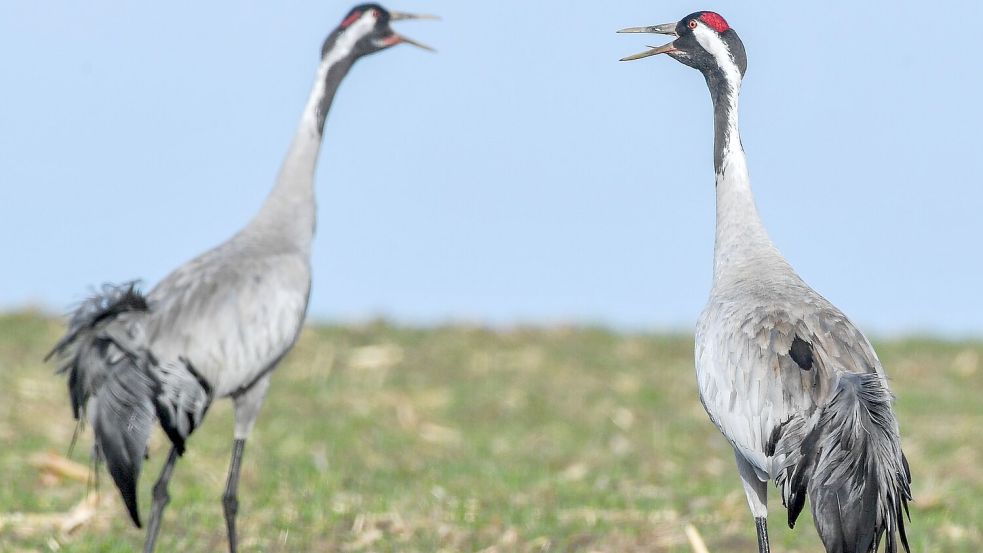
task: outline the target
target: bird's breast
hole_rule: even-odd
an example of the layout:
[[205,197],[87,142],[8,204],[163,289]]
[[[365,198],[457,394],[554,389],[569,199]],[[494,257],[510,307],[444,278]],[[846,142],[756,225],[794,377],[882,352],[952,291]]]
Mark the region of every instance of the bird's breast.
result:
[[226,396],[252,382],[281,359],[297,339],[305,317],[310,288],[310,275],[306,260],[298,260],[289,255],[243,262],[232,270],[203,272],[201,279],[186,287],[175,287],[170,296],[163,294],[155,317],[157,322],[151,347],[155,354],[165,359],[186,358],[212,386],[216,397]]

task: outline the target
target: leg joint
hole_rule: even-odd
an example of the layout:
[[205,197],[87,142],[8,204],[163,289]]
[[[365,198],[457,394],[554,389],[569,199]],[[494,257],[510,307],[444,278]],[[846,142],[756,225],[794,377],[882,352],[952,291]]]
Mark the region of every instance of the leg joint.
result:
[[238,513],[239,502],[236,496],[232,494],[227,493],[222,495],[222,501],[225,513],[228,515],[234,515]]
[[168,504],[170,500],[170,497],[168,489],[167,482],[160,480],[154,486],[152,491],[154,502],[164,505]]

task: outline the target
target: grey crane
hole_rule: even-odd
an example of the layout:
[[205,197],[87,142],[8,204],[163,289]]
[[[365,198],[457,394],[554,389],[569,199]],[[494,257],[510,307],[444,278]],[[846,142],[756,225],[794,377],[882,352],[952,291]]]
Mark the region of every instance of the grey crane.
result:
[[297,339],[305,317],[311,284],[310,257],[315,224],[314,175],[325,119],[340,83],[357,59],[403,42],[430,49],[392,31],[390,21],[434,17],[391,12],[374,3],[354,6],[324,42],[313,88],[275,185],[256,216],[232,238],[174,270],[144,297],[133,283],[106,286],[74,311],[67,332],[50,353],[64,360],[60,372],[67,372],[70,396],[75,418],[81,422],[88,418],[94,431],[96,460],[104,460],[134,523],[140,527],[136,487],[153,423],[157,420],[173,444],[153,492],[153,502],[144,551],[154,551],[164,509],[169,500],[168,483],[189,436],[200,425],[212,400],[226,397],[234,400],[234,442],[223,502],[230,551],[237,551],[236,525],[238,480],[245,445],[268,389],[272,372]]
[[769,552],[767,529],[767,482],[774,479],[787,509],[789,527],[793,527],[809,495],[814,521],[826,551],[840,553],[874,553],[886,533],[886,551],[896,553],[898,540],[908,550],[903,512],[910,498],[910,471],[904,455],[885,372],[869,342],[841,311],[807,285],[796,273],[769,239],[755,207],[738,127],[738,98],[747,63],[744,45],[722,16],[703,10],[689,15],[676,23],[624,29],[618,32],[663,34],[677,37],[671,42],[622,59],[627,61],[664,53],[704,74],[714,109],[714,158],[717,209],[712,291],[696,328],[696,370],[701,401],[713,422],[733,447],[739,472],[756,527],[759,553]]

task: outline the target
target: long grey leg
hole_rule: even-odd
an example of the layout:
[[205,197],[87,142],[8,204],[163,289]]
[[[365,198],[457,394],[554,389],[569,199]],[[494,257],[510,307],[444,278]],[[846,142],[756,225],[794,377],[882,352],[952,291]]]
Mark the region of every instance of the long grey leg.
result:
[[767,527],[767,519],[763,517],[757,518],[755,518],[759,553],[770,553],[770,548]]
[[178,453],[176,448],[172,446],[169,455],[160,475],[153,489],[153,502],[151,515],[144,547],[144,553],[153,553],[159,533],[163,512],[170,499],[168,491],[168,485],[174,470],[175,464],[178,458]]
[[749,506],[755,521],[759,553],[770,553],[770,547],[767,530],[767,482],[761,480],[753,466],[745,459],[743,455],[735,450],[735,456],[739,472],[746,495]]
[[237,493],[243,453],[246,440],[252,429],[261,407],[269,385],[269,373],[248,389],[234,397],[235,405],[235,421],[233,451],[226,487],[223,497],[223,505],[228,535],[230,552],[237,553],[236,517],[239,505]]
[[238,501],[237,494],[241,463],[243,453],[245,444],[245,439],[237,439],[234,440],[232,456],[227,482],[223,498],[223,504],[228,536],[230,552],[237,553],[236,515],[238,510]]

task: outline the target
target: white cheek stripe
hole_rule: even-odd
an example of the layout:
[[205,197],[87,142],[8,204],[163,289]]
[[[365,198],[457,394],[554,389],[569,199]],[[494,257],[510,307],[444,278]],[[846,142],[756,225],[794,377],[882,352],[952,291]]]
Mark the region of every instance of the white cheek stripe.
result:
[[331,49],[324,58],[318,68],[313,89],[304,112],[303,118],[312,136],[317,134],[317,112],[320,100],[324,93],[327,74],[333,66],[350,54],[359,40],[370,32],[374,27],[377,20],[367,11],[340,33]]
[[730,105],[726,136],[722,154],[723,158],[721,163],[720,172],[717,177],[719,184],[720,179],[734,179],[741,182],[743,186],[748,186],[746,161],[740,146],[740,139],[738,127],[738,99],[741,82],[741,76],[740,71],[730,52],[729,48],[716,32],[699,23],[693,34],[701,46],[712,55],[723,72],[730,89],[727,94],[727,100]]
[[348,56],[360,38],[368,34],[374,27],[376,20],[368,10],[360,16],[356,21],[343,30],[337,39],[332,49],[330,50],[321,65],[329,67]]
[[693,32],[700,45],[714,57],[718,65],[725,73],[728,83],[735,89],[739,88],[741,80],[741,76],[740,71],[726,44],[717,33],[706,26],[702,23],[698,23]]

